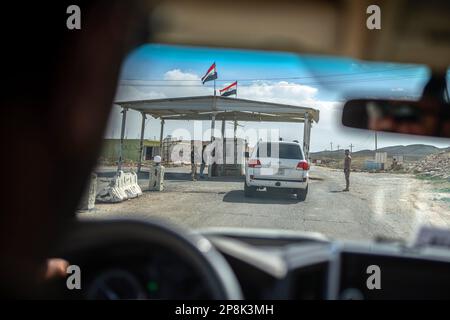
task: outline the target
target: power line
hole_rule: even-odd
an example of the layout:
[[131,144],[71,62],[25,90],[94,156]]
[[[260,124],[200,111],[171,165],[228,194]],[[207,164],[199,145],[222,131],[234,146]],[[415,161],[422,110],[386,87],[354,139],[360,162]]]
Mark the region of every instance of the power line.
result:
[[[393,68],[388,68],[376,70],[369,70],[357,72],[349,73],[325,74],[316,75],[310,76],[286,77],[259,78],[252,78],[230,79],[216,79],[217,82],[243,81],[261,81],[290,80],[313,79],[328,77],[338,77],[359,75],[363,74],[378,73],[394,71],[401,70],[413,69],[417,69],[419,66],[405,66],[401,67]],[[147,80],[139,79],[122,79],[122,81],[131,81],[164,82],[175,82],[179,81],[188,82],[197,82],[201,80],[199,79],[188,80],[176,79],[171,80],[167,79],[145,79]]]
[[[296,85],[325,85],[329,86],[333,85],[350,84],[355,84],[355,82],[361,82],[384,81],[393,81],[398,80],[409,79],[424,78],[423,76],[415,75],[398,75],[394,77],[384,78],[381,77],[377,78],[347,79],[340,80],[320,81],[311,82],[291,83],[278,85],[281,87],[292,87]],[[122,83],[118,85],[125,86],[132,86],[155,87],[201,87],[210,88],[211,86],[198,85],[180,84],[142,84],[144,83],[130,84]],[[251,85],[240,85],[246,87]]]

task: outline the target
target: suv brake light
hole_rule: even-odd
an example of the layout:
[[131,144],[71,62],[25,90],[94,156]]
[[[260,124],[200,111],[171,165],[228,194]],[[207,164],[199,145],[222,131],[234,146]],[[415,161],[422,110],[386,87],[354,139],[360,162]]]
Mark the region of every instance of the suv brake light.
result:
[[310,167],[308,162],[304,160],[300,161],[297,165],[296,169],[298,170],[302,169],[303,170],[309,170],[309,166]]
[[250,161],[249,159],[248,166],[251,168],[260,168],[261,166],[261,162],[257,159],[251,159]]

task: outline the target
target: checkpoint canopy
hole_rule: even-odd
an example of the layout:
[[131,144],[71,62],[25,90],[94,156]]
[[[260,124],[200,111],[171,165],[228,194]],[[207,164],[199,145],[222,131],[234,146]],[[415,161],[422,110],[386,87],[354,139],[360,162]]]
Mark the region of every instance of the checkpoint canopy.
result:
[[[236,121],[304,123],[303,140],[303,149],[307,158],[309,155],[310,135],[312,122],[319,122],[319,110],[305,107],[236,98],[217,96],[192,96],[175,98],[126,101],[118,101],[114,103],[122,108],[121,149],[122,151],[126,120],[126,114],[129,109],[137,111],[142,114],[141,132],[141,156],[143,151],[143,141],[145,129],[145,120],[147,116],[161,119],[160,145],[162,144],[164,125],[165,121],[172,120],[211,120],[211,129],[215,129],[215,120],[221,120],[223,125],[225,121],[234,121],[236,129]],[[120,152],[118,167],[119,171],[122,163],[122,152]],[[138,162],[138,172],[141,167],[141,161]],[[224,126],[222,126],[222,134],[224,131]]]

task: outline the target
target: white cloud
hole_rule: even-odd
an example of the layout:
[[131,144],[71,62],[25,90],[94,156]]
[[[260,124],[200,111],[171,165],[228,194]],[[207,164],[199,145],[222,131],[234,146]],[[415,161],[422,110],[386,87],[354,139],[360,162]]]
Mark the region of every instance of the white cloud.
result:
[[281,103],[299,105],[302,103],[313,101],[318,91],[316,88],[304,85],[282,81],[273,83],[255,82],[248,86],[238,87],[238,91],[239,97],[270,102],[274,102]]
[[180,69],[174,69],[165,73],[163,77],[164,81],[153,81],[137,80],[123,81],[119,84],[116,95],[115,100],[120,101],[138,100],[190,96],[212,94],[211,89],[201,86],[201,81],[199,76],[195,74],[181,71]]
[[200,81],[200,77],[198,75],[181,71],[180,69],[175,69],[169,71],[164,74],[164,80],[173,80],[178,81],[180,80],[193,81],[197,80]]
[[164,93],[151,90],[144,86],[120,85],[117,90],[115,98],[115,101],[126,101],[135,100],[156,99],[162,99],[168,97]]

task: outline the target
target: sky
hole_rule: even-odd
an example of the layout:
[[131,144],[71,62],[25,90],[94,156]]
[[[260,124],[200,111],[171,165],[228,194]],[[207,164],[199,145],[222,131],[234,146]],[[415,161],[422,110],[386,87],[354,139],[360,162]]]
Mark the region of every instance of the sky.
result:
[[[122,101],[208,95],[213,95],[213,82],[201,83],[200,79],[208,69],[212,63],[216,63],[218,75],[216,86],[220,89],[237,80],[239,98],[296,105],[320,109],[320,121],[313,125],[311,136],[311,151],[319,151],[353,146],[353,150],[374,149],[374,132],[345,128],[340,125],[340,113],[345,99],[371,97],[417,99],[429,75],[428,69],[422,66],[386,63],[371,63],[342,58],[319,56],[301,56],[289,53],[172,46],[167,45],[147,44],[132,51],[123,63],[116,94],[115,101]],[[423,143],[443,147],[449,147],[449,139],[444,139],[384,133],[378,133],[378,147]],[[278,129],[283,140],[302,140],[303,124],[240,122],[240,129],[244,131],[251,129]],[[165,136],[169,134],[186,139],[193,131],[194,125],[193,121],[167,121],[165,125]],[[134,111],[128,111],[125,135],[127,139],[136,139],[140,137],[141,115]],[[120,138],[121,117],[120,108],[115,104],[110,117],[108,127],[105,133],[106,138]],[[160,120],[151,118],[146,121],[145,139],[159,139]],[[201,123],[204,130],[209,129],[210,123],[206,121]],[[232,123],[227,123],[227,128],[231,131]]]

